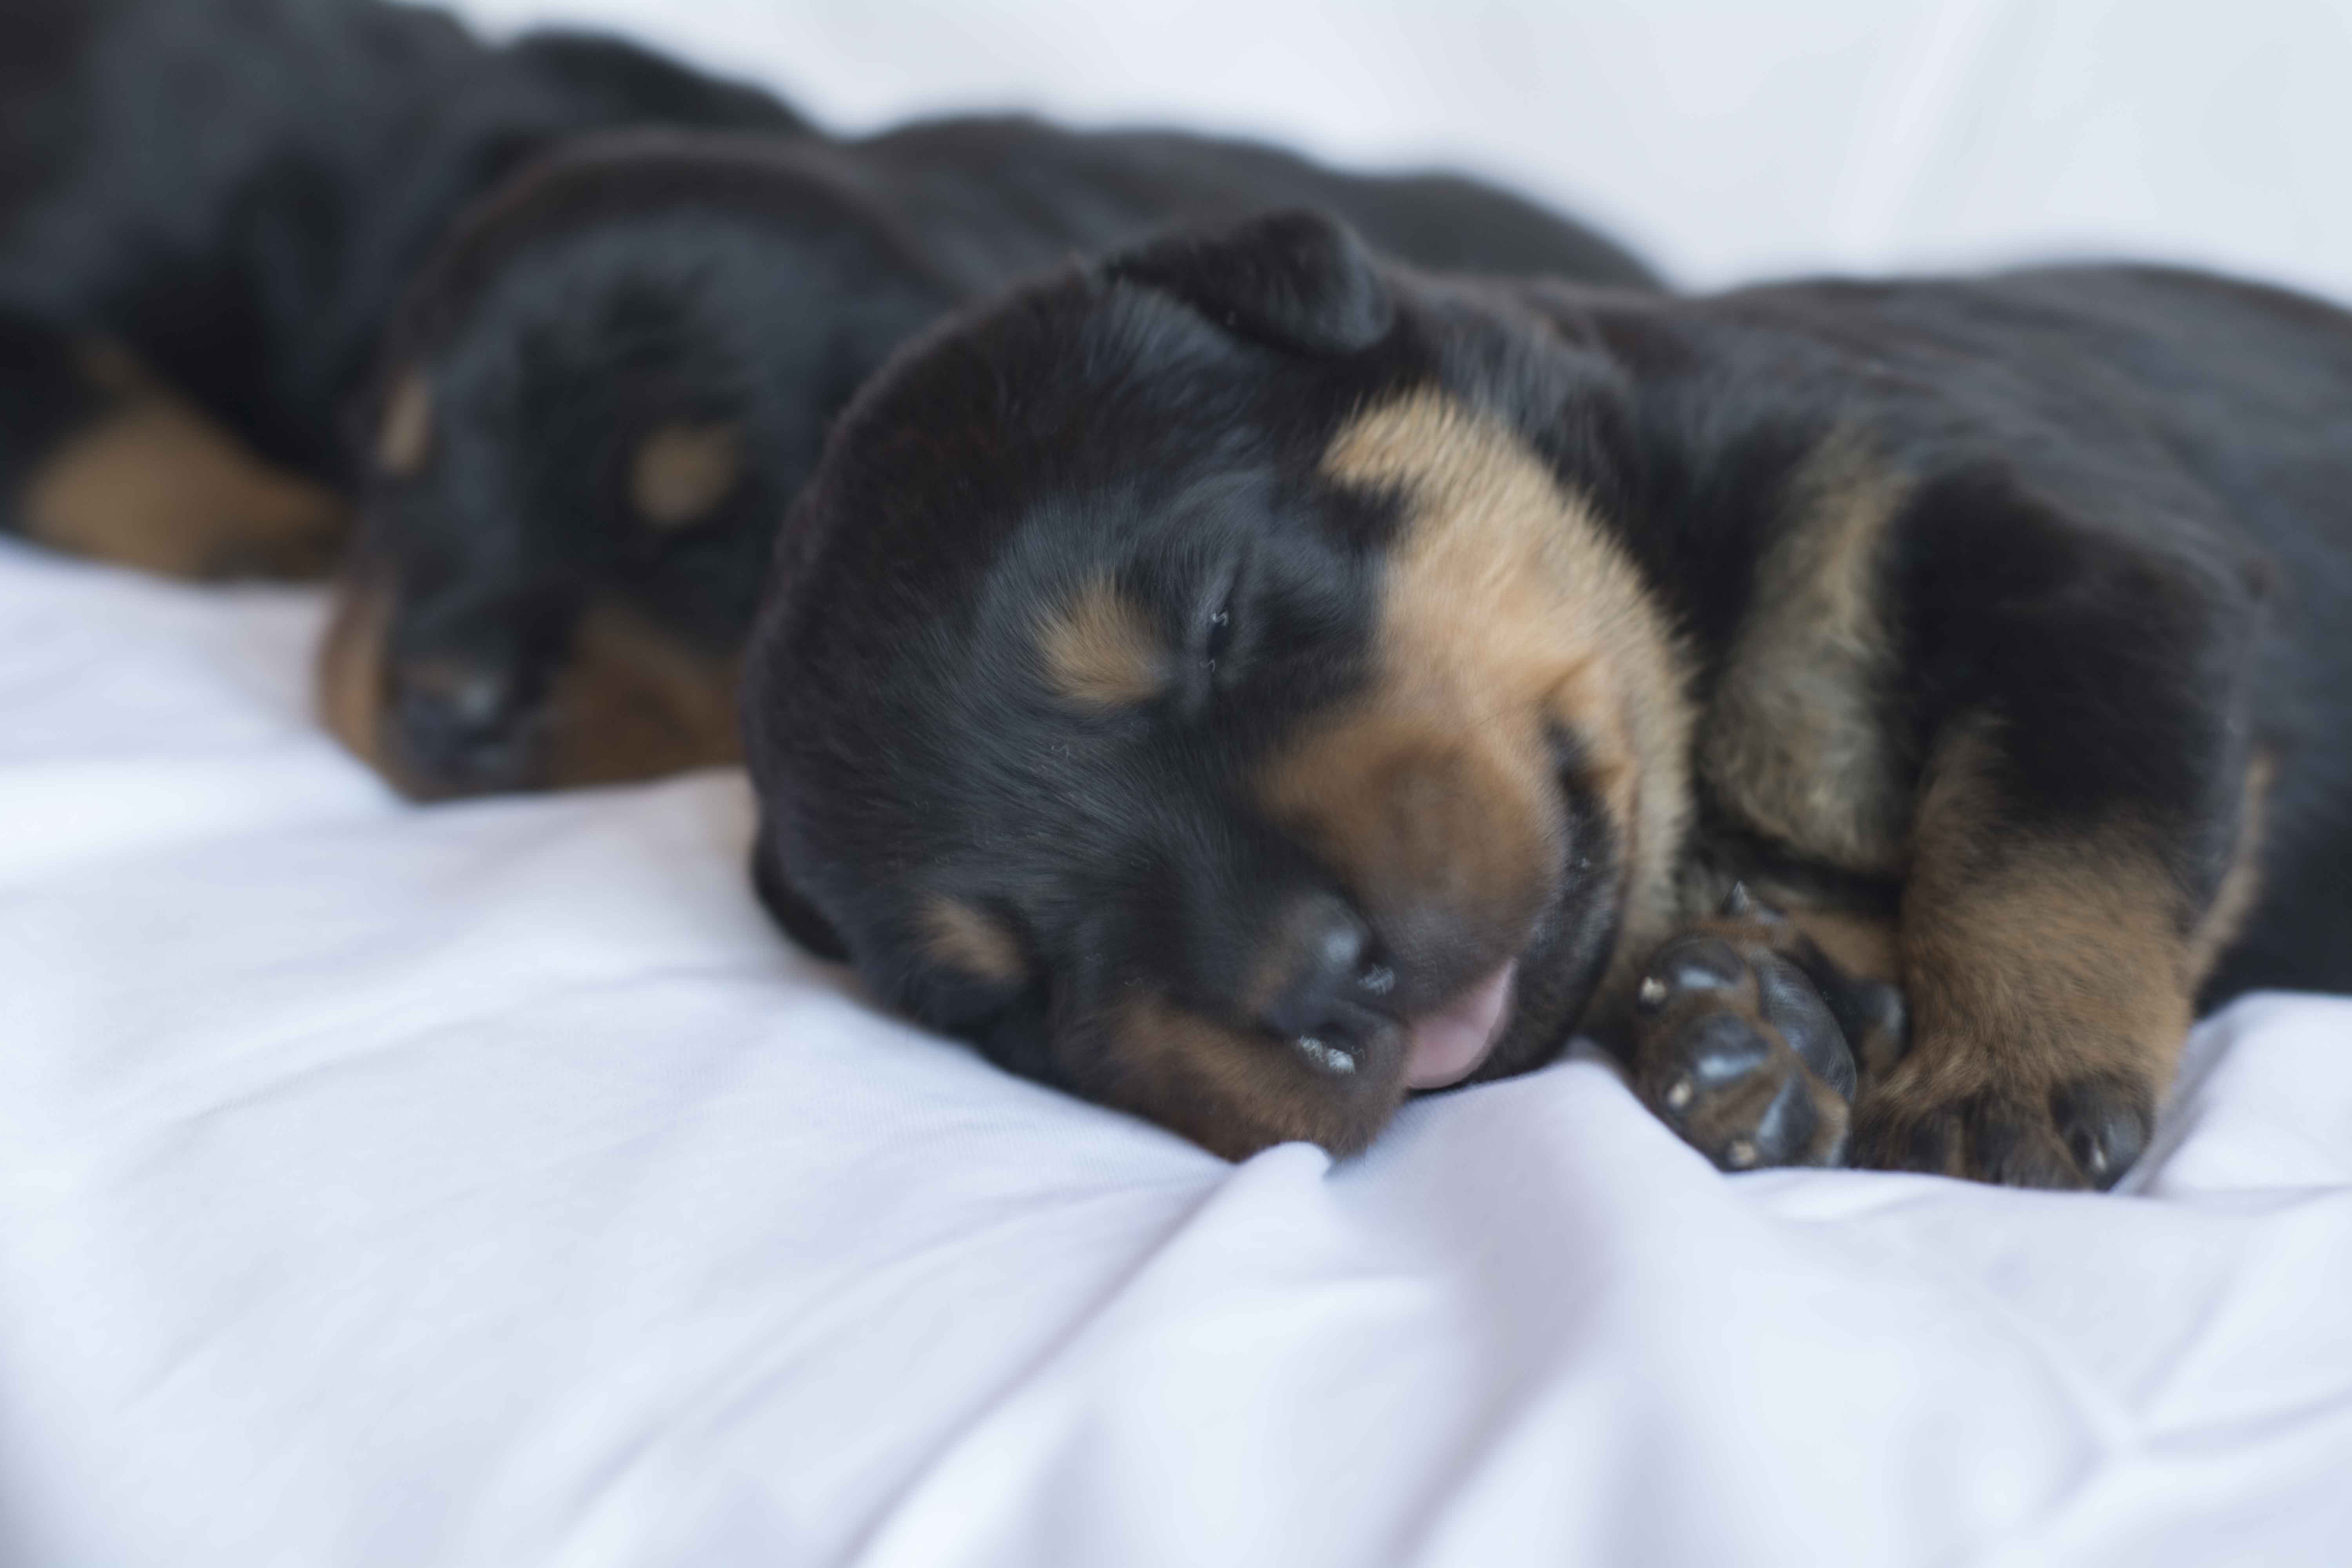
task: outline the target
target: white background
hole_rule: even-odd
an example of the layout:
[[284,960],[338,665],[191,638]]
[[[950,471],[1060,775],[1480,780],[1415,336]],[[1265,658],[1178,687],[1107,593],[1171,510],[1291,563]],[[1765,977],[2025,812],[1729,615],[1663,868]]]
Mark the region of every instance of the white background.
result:
[[1515,181],[1614,226],[1692,287],[1804,269],[1971,265],[2057,255],[2123,253],[2222,265],[2352,298],[2352,6],[2330,0],[1587,0],[1549,5],[1330,0],[845,0],[815,5],[740,0],[467,0],[459,9],[502,27],[548,19],[604,22],[782,89],[831,126],[864,130],[911,114],[973,108],[1030,108],[1088,124],[1159,121],[1277,137],[1331,158],[1371,165],[1442,160]]

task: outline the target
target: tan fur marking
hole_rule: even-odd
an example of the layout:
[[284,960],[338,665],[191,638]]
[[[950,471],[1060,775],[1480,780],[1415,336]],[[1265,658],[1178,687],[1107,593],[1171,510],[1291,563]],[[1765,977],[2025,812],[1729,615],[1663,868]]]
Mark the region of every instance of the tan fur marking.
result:
[[695,650],[630,609],[606,603],[591,607],[575,634],[571,659],[558,680],[552,696],[553,723],[546,786],[557,788],[630,781],[738,761],[741,755],[735,701],[739,661]]
[[1939,747],[1922,793],[1911,875],[1904,893],[1901,935],[1915,1044],[1909,1055],[1870,1096],[1871,1109],[1916,1119],[1989,1089],[2038,1107],[2053,1087],[2092,1075],[2113,1074],[2158,1092],[2168,1079],[2190,1022],[2196,976],[2179,894],[2137,824],[2124,822],[2063,839],[2025,838],[2003,826],[1990,780],[1994,731],[1982,723],[1963,727]]
[[734,424],[703,425],[673,424],[656,430],[639,445],[632,461],[629,482],[630,501],[640,519],[658,529],[683,528],[702,519],[734,489],[743,468],[741,435]]
[[2263,752],[2250,763],[2244,784],[2238,838],[2231,862],[2190,942],[2189,969],[2193,983],[2200,988],[2216,963],[2241,933],[2261,890],[2263,858],[2265,847],[2269,800],[2276,772],[2275,758]]
[[348,514],[344,500],[326,489],[268,466],[251,454],[233,434],[152,378],[120,350],[99,346],[86,355],[85,374],[119,400],[108,414],[65,442],[32,476],[22,500],[26,534],[55,548],[180,579],[247,575],[309,578],[326,572],[340,545]]
[[999,921],[968,900],[935,893],[924,901],[920,916],[925,947],[935,962],[972,978],[997,984],[1016,985],[1027,980],[1027,963],[1016,941]]
[[433,443],[435,411],[430,383],[421,368],[412,367],[401,374],[386,400],[374,452],[376,466],[386,475],[399,479],[413,478],[422,471],[430,458]]
[[[525,788],[562,788],[632,781],[740,759],[734,700],[736,661],[701,654],[620,605],[592,607],[575,636],[572,657],[555,682],[546,749]],[[361,571],[344,581],[319,661],[318,699],[322,720],[341,742],[404,795],[421,800],[446,798],[450,792],[441,782],[415,774],[400,761],[385,732],[385,641],[395,595],[380,574]]]
[[333,610],[316,663],[316,692],[319,714],[327,728],[347,749],[404,793],[411,793],[394,775],[383,750],[384,638],[390,623],[392,595],[381,575],[351,574],[338,583]]
[[1159,695],[1170,678],[1169,655],[1141,610],[1124,596],[1106,576],[1090,578],[1038,627],[1036,641],[1045,678],[1056,694],[1083,708],[1108,710],[1141,704]]
[[1830,865],[1860,873],[1886,873],[1899,868],[1910,806],[1875,702],[1894,659],[1874,580],[1880,542],[1905,493],[1905,484],[1870,458],[1853,437],[1836,436],[1818,448],[1790,489],[1784,529],[1759,564],[1752,607],[1738,633],[1701,733],[1699,765],[1718,799],[1755,827]]
[[1758,904],[1776,912],[1799,929],[1851,976],[1899,984],[1901,971],[1898,935],[1894,916],[1846,902],[1826,901],[1820,887],[1780,879],[1766,869],[1741,874],[1727,867],[1693,861],[1683,867],[1678,897],[1685,924],[1692,928],[1717,924],[1728,918],[1719,914],[1734,884],[1743,885]]
[[1893,984],[1900,981],[1901,968],[1898,936],[1893,921],[1843,910],[1790,909],[1787,918],[1843,971],[1853,977]]
[[1391,1115],[1402,1095],[1401,1085],[1383,1098],[1339,1096],[1278,1041],[1235,1034],[1176,1007],[1160,996],[1144,994],[1123,1001],[1108,1021],[1114,1046],[1102,1057],[1109,1074],[1090,1089],[1103,1102],[1157,1121],[1223,1158],[1240,1160],[1286,1140],[1314,1142],[1340,1155],[1360,1151]]
[[1620,945],[1602,991],[1629,987],[1633,965],[1669,931],[1675,908],[1672,873],[1687,822],[1686,758],[1690,721],[1676,645],[1631,561],[1533,452],[1494,421],[1438,393],[1423,390],[1360,416],[1331,446],[1325,467],[1342,484],[1403,492],[1412,511],[1387,568],[1375,645],[1381,661],[1367,697],[1314,727],[1270,769],[1260,786],[1269,811],[1321,847],[1378,921],[1383,910],[1429,910],[1496,951],[1519,942],[1549,886],[1562,829],[1543,729],[1549,721],[1569,724],[1589,750],[1594,785],[1615,823],[1627,868]]

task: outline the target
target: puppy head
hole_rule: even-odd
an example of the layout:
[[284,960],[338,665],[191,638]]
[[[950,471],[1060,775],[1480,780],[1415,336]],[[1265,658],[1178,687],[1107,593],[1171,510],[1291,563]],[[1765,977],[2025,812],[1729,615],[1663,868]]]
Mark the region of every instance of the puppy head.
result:
[[832,175],[824,148],[676,132],[596,138],[523,172],[472,211],[412,289],[389,332],[383,365],[357,422],[361,527],[320,675],[323,704],[336,732],[405,792],[422,799],[647,776],[734,756],[733,674],[776,525],[815,458],[824,422],[894,342],[949,301],[896,237]]
[[1360,1149],[1410,1091],[1525,1068],[1557,1052],[1633,920],[1660,899],[1679,810],[1680,696],[1665,629],[1591,502],[1516,434],[1492,387],[1545,410],[1566,447],[1598,416],[1591,366],[1378,268],[1345,230],[1314,215],[1286,214],[1150,247],[942,328],[891,365],[846,413],[796,514],[746,667],[746,740],[764,818],[754,872],[772,911],[803,943],[854,961],[884,996],[1020,1071],[1153,1119],[1234,1157],[1287,1138]]

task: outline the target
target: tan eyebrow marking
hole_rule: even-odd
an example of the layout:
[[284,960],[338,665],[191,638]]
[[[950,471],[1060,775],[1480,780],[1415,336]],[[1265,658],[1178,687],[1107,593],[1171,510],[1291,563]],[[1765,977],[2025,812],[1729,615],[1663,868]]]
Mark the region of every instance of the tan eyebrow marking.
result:
[[1118,592],[1106,575],[1090,578],[1071,598],[1044,620],[1037,632],[1037,645],[1048,682],[1056,693],[1081,707],[1110,710],[1142,703],[1160,694],[1171,677],[1171,657],[1140,609]]
[[925,949],[936,962],[974,978],[1004,984],[1017,984],[1026,981],[1029,969],[1017,943],[1002,921],[968,900],[935,892],[922,905],[919,917]]
[[656,429],[639,445],[632,461],[628,492],[633,508],[646,522],[662,529],[681,528],[704,517],[735,488],[744,468],[740,429],[731,423],[713,425],[672,424]]

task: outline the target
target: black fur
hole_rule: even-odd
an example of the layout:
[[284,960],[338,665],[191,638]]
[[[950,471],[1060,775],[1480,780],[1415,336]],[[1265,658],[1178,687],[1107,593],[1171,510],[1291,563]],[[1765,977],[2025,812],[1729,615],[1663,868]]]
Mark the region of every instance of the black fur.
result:
[[[615,598],[708,656],[732,657],[747,633],[775,525],[815,460],[827,421],[894,347],[929,321],[1024,272],[1132,240],[1181,218],[1228,216],[1271,205],[1309,202],[1349,216],[1374,243],[1425,262],[1651,285],[1649,272],[1604,239],[1502,192],[1451,176],[1370,177],[1337,174],[1267,147],[1159,132],[1074,133],[1021,118],[925,122],[846,143],[638,134],[583,142],[520,175],[470,216],[416,281],[388,335],[377,399],[420,373],[433,389],[435,452],[423,473],[374,475],[362,496],[363,574],[394,584],[382,752],[409,789],[445,794],[568,783],[547,745],[516,745],[517,734],[562,726],[548,711],[584,605]],[[629,463],[651,433],[677,426],[740,430],[744,471],[690,527],[649,527],[628,503]],[[462,734],[402,695],[403,669],[464,663],[500,694],[487,721]],[[1377,330],[1374,295],[1310,322],[1269,311],[1260,326],[1349,338]],[[1257,310],[1261,279],[1234,279],[1235,309]],[[1145,251],[1127,263],[1142,271],[1160,265]]]
[[[2207,1005],[2253,985],[2352,985],[2352,317],[2309,299],[2197,274],[2111,266],[1879,285],[1808,282],[1692,300],[1429,277],[1375,263],[1304,217],[1173,243],[1055,277],[932,332],[859,394],[791,520],[745,671],[745,737],[764,823],[754,869],[767,903],[798,941],[852,960],[883,997],[1022,1071],[1153,1115],[1231,1152],[1299,1131],[1345,1149],[1370,1136],[1400,1092],[1392,1056],[1265,1115],[1250,1090],[1203,1109],[1194,1088],[1139,1094],[1134,1044],[1097,1026],[1139,987],[1279,1057],[1218,956],[1266,940],[1268,911],[1302,887],[1352,892],[1318,847],[1267,817],[1254,794],[1270,757],[1365,694],[1380,664],[1378,605],[1401,546],[1397,510],[1326,474],[1333,437],[1360,413],[1428,387],[1511,431],[1628,552],[1682,644],[1700,735],[1810,455],[1852,437],[1904,486],[1870,579],[1894,638],[1892,678],[1871,697],[1905,790],[1962,721],[1990,719],[1999,813],[1975,851],[1990,866],[2117,822],[2151,845],[2182,923],[2202,915],[2231,855],[2252,757],[2276,760],[2260,901],[2203,994]],[[1517,1009],[1480,1076],[1534,1068],[1628,1000],[1596,991],[1616,931],[1612,868],[1627,844],[1598,808],[1578,736],[1556,736],[1570,866],[1520,962]],[[2012,1181],[2105,1184],[2140,1146],[2150,1090],[2087,1075],[2013,1116],[2002,1085],[1953,1110],[1965,1160],[1927,1132],[1866,1156]],[[1076,712],[1041,687],[1034,629],[1074,584],[1105,572],[1177,652],[1165,694],[1118,712]],[[1680,861],[1688,874],[1770,863],[1838,906],[1894,913],[1903,873],[1858,874],[1762,833],[1704,791]],[[923,901],[943,892],[992,918],[1025,960],[1013,979],[945,963],[924,937]],[[1433,1005],[1465,975],[1397,962],[1395,1019]],[[2057,1120],[2055,1166],[2031,1117]]]
[[1707,655],[1719,658],[1747,605],[1748,570],[1769,519],[1749,499],[1775,495],[1806,441],[1839,421],[1864,421],[1892,463],[1924,481],[1892,536],[1884,590],[1905,637],[1905,681],[1887,714],[1914,759],[1956,711],[1991,704],[2004,716],[2023,828],[2079,821],[2126,797],[2180,825],[2173,873],[2193,897],[2210,897],[2231,848],[2222,816],[2257,742],[2281,757],[2263,861],[2268,896],[2207,991],[2209,1003],[2265,984],[2340,990],[2352,982],[2352,760],[2344,704],[2352,679],[2352,319],[2322,302],[2249,283],[2158,268],[2106,267],[1895,285],[1814,284],[1751,290],[1617,321],[1569,308],[1638,377],[1646,476],[1624,535]]
[[[798,133],[806,124],[766,93],[695,75],[614,38],[546,32],[491,49],[438,12],[366,0],[13,0],[0,10],[0,323],[11,348],[0,363],[0,408],[72,408],[89,396],[70,373],[76,349],[93,339],[121,344],[270,462],[341,485],[351,479],[337,418],[367,370],[397,291],[461,204],[560,137],[644,121]],[[27,475],[71,420],[57,416],[31,427],[10,418],[0,459],[0,526]]]

